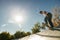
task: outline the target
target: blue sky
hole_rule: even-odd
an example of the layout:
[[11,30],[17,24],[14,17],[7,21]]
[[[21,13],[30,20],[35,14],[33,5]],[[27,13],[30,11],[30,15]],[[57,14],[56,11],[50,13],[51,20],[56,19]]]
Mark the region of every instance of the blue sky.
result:
[[[40,15],[39,12],[39,11],[44,10],[50,12],[52,12],[52,9],[57,6],[58,7],[60,7],[60,0],[0,0],[0,32],[6,31],[11,33],[15,33],[17,30],[30,31],[31,31],[31,30],[35,23],[40,22],[41,23],[45,21],[43,21],[44,17],[45,16]],[[13,13],[15,12],[11,13],[12,9],[14,12],[14,9],[17,9],[15,11],[19,12],[18,11],[20,12],[24,10],[24,13],[18,13],[23,15],[21,16],[25,16],[23,17],[24,21],[23,23],[20,23],[20,27],[17,23],[9,23],[12,21],[8,21],[12,19],[10,18],[12,18],[14,14],[19,14],[17,13]]]

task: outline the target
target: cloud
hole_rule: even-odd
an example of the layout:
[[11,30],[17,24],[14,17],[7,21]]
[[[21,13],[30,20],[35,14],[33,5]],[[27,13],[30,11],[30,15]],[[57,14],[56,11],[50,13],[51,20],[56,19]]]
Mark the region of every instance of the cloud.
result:
[[4,27],[8,25],[9,24],[5,24],[1,25],[1,27]]
[[19,25],[18,23],[19,28],[22,28],[20,23]]
[[14,23],[14,21],[12,20],[8,20],[8,23]]
[[8,23],[0,25],[2,26],[0,27],[5,27],[6,26],[10,23],[15,23],[11,20],[8,20]]

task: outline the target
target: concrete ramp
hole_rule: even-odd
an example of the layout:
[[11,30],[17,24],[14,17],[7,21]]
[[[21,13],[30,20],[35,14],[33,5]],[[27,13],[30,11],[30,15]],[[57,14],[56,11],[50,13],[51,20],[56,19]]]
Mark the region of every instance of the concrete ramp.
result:
[[33,34],[29,36],[19,39],[16,40],[60,40],[60,31],[58,31],[46,30],[47,31],[40,32],[36,34]]

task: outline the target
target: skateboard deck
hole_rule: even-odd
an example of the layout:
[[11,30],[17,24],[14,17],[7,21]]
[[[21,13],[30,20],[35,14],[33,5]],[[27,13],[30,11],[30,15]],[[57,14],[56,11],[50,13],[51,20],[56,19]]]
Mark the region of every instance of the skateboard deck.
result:
[[48,30],[55,30],[60,31],[60,28],[53,28],[51,29]]

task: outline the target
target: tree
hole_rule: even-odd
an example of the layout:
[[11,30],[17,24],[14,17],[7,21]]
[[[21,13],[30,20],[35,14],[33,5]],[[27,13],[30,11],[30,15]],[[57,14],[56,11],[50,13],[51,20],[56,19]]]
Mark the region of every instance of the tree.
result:
[[40,32],[40,23],[36,23],[32,29],[32,33],[35,33]]
[[31,35],[31,33],[30,32],[26,32],[26,36]]
[[20,37],[21,33],[20,31],[17,31],[14,35],[15,38],[20,38],[21,36]]
[[23,30],[21,33],[21,37],[25,37],[26,35],[26,34]]
[[14,35],[15,38],[21,38],[26,36],[26,33],[24,31],[20,32],[22,31],[17,31]]
[[54,27],[56,27],[60,25],[60,7],[55,7],[53,10],[53,14],[54,16],[53,21]]
[[7,32],[2,32],[0,35],[0,40],[10,40],[10,34]]
[[10,35],[10,40],[15,38],[14,35]]

